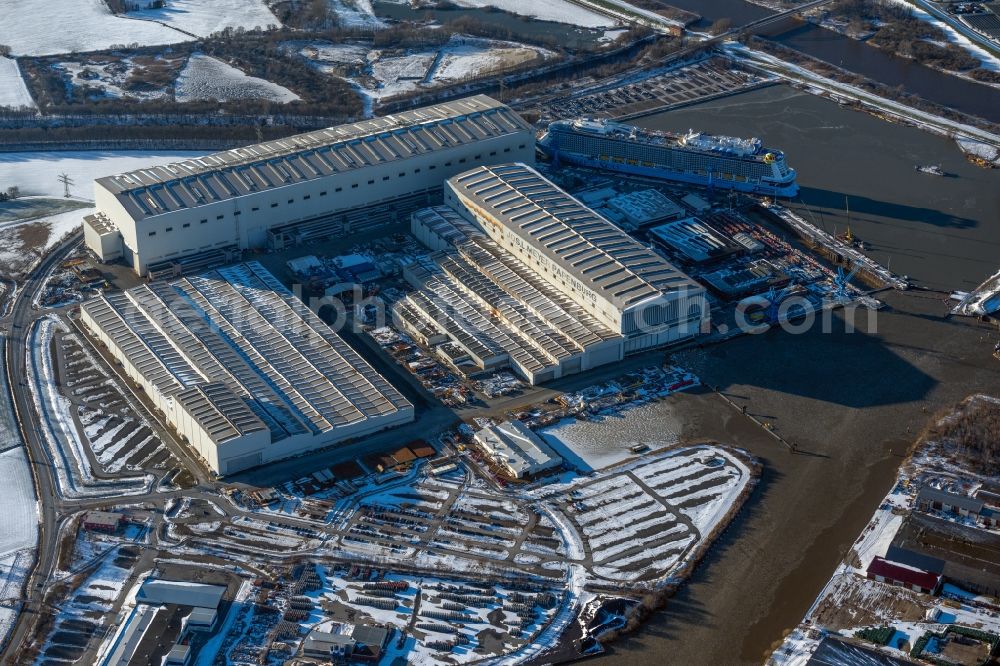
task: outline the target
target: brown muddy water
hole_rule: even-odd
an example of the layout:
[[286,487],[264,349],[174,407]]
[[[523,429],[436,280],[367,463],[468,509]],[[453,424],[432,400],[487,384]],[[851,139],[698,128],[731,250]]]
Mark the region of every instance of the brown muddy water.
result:
[[975,391],[997,393],[1000,388],[1000,364],[990,355],[997,333],[975,322],[945,319],[946,305],[936,293],[889,293],[884,296],[891,307],[878,313],[871,333],[864,316],[858,314],[858,332],[846,333],[840,325],[827,334],[818,327],[800,336],[777,332],[743,338],[715,347],[678,354],[673,361],[698,373],[707,384],[716,387],[798,446],[801,452],[795,455],[711,391],[679,395],[651,409],[669,409],[684,423],[682,437],[693,440],[711,439],[745,448],[764,461],[761,486],[688,583],[669,604],[634,635],[615,644],[600,661],[611,664],[756,664],[783,632],[797,624],[890,487],[903,456],[931,415]]

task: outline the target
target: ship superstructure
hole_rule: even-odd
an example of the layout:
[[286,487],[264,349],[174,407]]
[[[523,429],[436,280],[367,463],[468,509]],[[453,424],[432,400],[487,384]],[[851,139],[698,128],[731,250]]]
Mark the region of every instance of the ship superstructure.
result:
[[583,118],[552,122],[539,142],[539,147],[553,159],[568,163],[646,176],[773,196],[792,197],[797,194],[796,171],[787,166],[784,154],[779,150],[765,147],[760,139],[720,136],[691,130],[683,134],[649,130],[608,120]]

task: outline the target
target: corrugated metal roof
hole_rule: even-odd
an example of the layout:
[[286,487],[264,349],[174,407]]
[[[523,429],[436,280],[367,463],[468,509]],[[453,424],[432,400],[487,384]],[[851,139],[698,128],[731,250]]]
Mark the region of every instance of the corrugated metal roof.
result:
[[501,136],[531,129],[520,117],[506,106],[483,94],[463,99],[212,154],[200,158],[142,169],[97,179],[96,183],[113,193],[133,218],[137,220],[173,211],[211,204],[270,189],[403,159],[488,138]]
[[251,433],[269,430],[264,422],[254,414],[245,401],[220,381],[193,386],[175,395],[176,400],[211,438],[214,443],[219,444]]
[[448,182],[450,188],[512,231],[523,241],[543,254],[588,288],[623,310],[653,297],[682,290],[703,291],[697,283],[661,256],[637,241],[611,222],[590,209],[543,177],[534,169],[524,164],[517,163],[497,166],[483,166],[451,178]]
[[249,262],[178,280],[170,284],[156,283],[98,297],[81,305],[161,394],[188,401],[211,434],[223,438],[264,425],[272,431],[272,441],[307,432],[316,434],[411,407],[410,403],[354,350],[259,263]]

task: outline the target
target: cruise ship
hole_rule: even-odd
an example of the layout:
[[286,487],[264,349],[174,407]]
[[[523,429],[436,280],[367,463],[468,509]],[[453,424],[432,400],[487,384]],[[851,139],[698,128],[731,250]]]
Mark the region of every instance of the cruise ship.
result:
[[555,161],[645,176],[780,197],[794,197],[798,191],[795,170],[788,167],[781,151],[764,147],[760,139],[719,136],[689,130],[685,135],[648,130],[607,120],[584,118],[551,122],[539,142],[539,147]]

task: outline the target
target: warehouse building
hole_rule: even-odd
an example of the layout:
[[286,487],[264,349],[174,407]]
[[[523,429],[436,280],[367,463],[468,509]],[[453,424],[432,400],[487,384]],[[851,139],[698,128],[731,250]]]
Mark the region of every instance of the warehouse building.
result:
[[328,326],[256,261],[181,279],[171,283],[158,282],[95,298],[81,305],[81,322],[104,346],[167,421],[214,472],[228,474],[413,421],[414,407]]
[[489,459],[502,468],[507,474],[516,479],[536,476],[540,473],[558,467],[564,461],[555,452],[521,421],[513,420],[483,428],[474,434],[475,441]]
[[[404,276],[416,289],[394,305],[393,315],[396,325],[424,344],[456,346],[477,370],[489,371],[508,366],[533,385],[623,359],[623,337],[595,318],[588,311],[447,206],[417,212],[412,219],[413,234],[436,252],[405,267]],[[447,354],[457,361],[453,352]]]
[[615,333],[624,337],[624,353],[682,340],[708,330],[709,312],[703,287],[659,255],[549,181],[529,165],[516,163],[497,166],[481,166],[449,179],[445,187],[445,203],[485,233],[496,244]]
[[307,240],[355,232],[406,219],[412,211],[439,202],[444,180],[477,164],[534,160],[535,146],[533,128],[509,108],[485,95],[477,96],[222,152],[199,158],[97,179],[95,183],[96,212],[84,219],[85,244],[104,262],[122,260],[140,275],[176,275],[235,259],[243,249],[268,247],[278,249]]
[[703,264],[728,258],[741,250],[741,246],[729,241],[699,219],[693,216],[666,223],[652,228],[649,232],[652,239],[662,244],[684,261],[697,264]]

